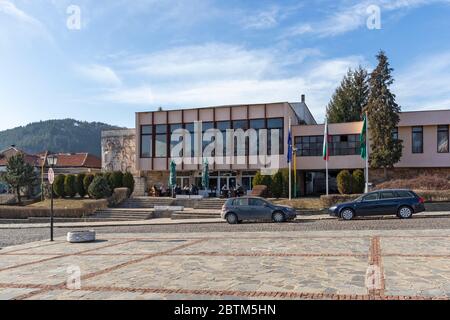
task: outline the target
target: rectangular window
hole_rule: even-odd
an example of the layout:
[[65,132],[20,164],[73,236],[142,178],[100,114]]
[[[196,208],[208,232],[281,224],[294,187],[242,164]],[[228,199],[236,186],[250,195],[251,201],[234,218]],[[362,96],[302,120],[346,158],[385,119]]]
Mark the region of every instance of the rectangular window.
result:
[[392,137],[394,140],[398,140],[398,127],[395,127],[392,132]]
[[449,153],[449,125],[439,125],[437,129],[437,149],[438,153]]
[[149,125],[142,125],[141,127],[140,148],[140,157],[143,158],[151,158],[152,156],[152,130],[153,126]]
[[412,153],[423,153],[423,127],[421,126],[415,126],[417,127],[412,127]]
[[[360,146],[359,135],[332,135],[330,139],[329,148],[330,156],[355,155],[360,154]],[[299,136],[294,138],[295,147],[297,148],[297,156],[322,156],[323,152],[323,136]]]
[[227,129],[231,129],[231,122],[229,121],[217,121],[216,124],[216,128],[221,131],[223,138],[223,156],[227,155],[226,154],[226,148],[227,144],[226,137],[226,131]]
[[[187,154],[186,156],[188,157],[192,157],[194,154],[194,148],[195,134],[195,130],[194,123],[186,123],[185,125],[185,129],[189,132],[190,136],[190,141],[191,147],[190,145],[190,150],[185,150]],[[187,144],[186,147],[187,149]]]
[[[170,156],[172,151],[172,150],[176,144],[177,145],[181,140],[182,142],[182,140],[181,136],[178,140],[179,141],[172,141],[172,135],[175,130],[182,129],[183,127],[183,125],[181,124],[171,124],[170,127],[170,134],[171,134],[169,138],[170,140]],[[182,152],[179,152],[181,153],[177,156],[183,157]]]
[[202,122],[202,151],[204,151],[206,147],[214,141],[214,139],[206,141],[203,140],[203,135],[207,130],[215,128],[214,127],[214,122]]
[[[245,145],[239,145],[238,140],[237,138],[234,138],[234,155],[236,156],[244,154],[248,154],[247,149],[248,151],[248,139],[244,139],[246,140]],[[245,132],[248,128],[248,121],[246,120],[234,120],[233,123],[233,128],[236,133],[236,130],[241,129]]]
[[322,154],[323,142],[323,136],[298,136],[294,138],[295,147],[297,148],[297,153],[296,151],[297,156],[321,156]]
[[167,125],[156,125],[155,128],[155,157],[167,157]]
[[249,128],[252,129],[256,130],[257,134],[257,146],[256,144],[255,148],[251,148],[250,152],[251,154],[249,155],[257,155],[260,153],[259,148],[259,143],[260,145],[259,138],[259,131],[266,128],[266,123],[265,119],[253,119],[249,121]]
[[[268,155],[276,154],[280,154],[280,155],[284,154],[284,119],[282,118],[270,118],[268,119],[267,120],[267,125],[268,133],[267,131],[268,139]],[[271,130],[273,129],[278,129],[279,131],[279,148],[278,152],[272,152],[271,147]]]

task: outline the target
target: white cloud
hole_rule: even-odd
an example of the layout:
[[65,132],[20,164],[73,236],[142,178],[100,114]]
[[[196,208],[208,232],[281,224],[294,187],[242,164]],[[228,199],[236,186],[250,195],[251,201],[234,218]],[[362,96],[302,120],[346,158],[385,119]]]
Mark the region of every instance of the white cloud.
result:
[[27,33],[33,33],[41,35],[49,41],[53,42],[53,38],[46,28],[42,22],[20,9],[13,3],[9,1],[5,0],[0,0],[0,17],[2,13],[10,17],[23,26],[28,28],[26,28]]
[[361,64],[365,65],[364,59],[358,55],[334,59],[323,59],[317,49],[305,49],[289,53],[276,51],[256,50],[247,50],[242,47],[219,44],[177,48],[138,58],[133,57],[130,62],[123,63],[121,72],[140,76],[141,85],[119,87],[100,94],[100,100],[114,103],[147,105],[150,109],[153,106],[178,107],[189,107],[274,101],[298,101],[302,92],[308,95],[308,103],[313,112],[319,118],[323,116],[325,106],[335,88],[349,67],[355,67]]
[[401,70],[393,87],[393,92],[397,94],[397,101],[405,110],[412,109],[438,109],[450,107],[450,51],[420,57],[420,59],[410,64],[407,70]]
[[110,86],[116,86],[121,85],[122,81],[114,71],[114,70],[109,67],[101,65],[95,64],[90,65],[76,66],[75,69],[77,73],[89,80],[102,84]]
[[261,12],[254,15],[248,15],[242,22],[243,27],[247,29],[266,29],[274,27],[278,25],[278,21],[277,21],[279,13],[279,7],[273,7],[265,11]]
[[340,35],[357,29],[361,27],[365,27],[369,15],[367,12],[367,8],[372,5],[380,6],[382,22],[385,13],[397,10],[404,10],[432,4],[439,3],[450,3],[450,0],[366,0],[364,1],[359,1],[352,5],[347,5],[339,7],[336,9],[324,19],[319,22],[303,22],[287,29],[283,36],[284,37],[292,37],[308,34],[317,35],[321,37],[326,37]]

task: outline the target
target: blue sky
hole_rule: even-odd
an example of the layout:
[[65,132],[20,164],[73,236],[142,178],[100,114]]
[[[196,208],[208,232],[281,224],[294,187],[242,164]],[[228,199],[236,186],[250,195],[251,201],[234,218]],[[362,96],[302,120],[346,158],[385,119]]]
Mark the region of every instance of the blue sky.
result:
[[[153,110],[160,106],[166,109],[197,107],[216,105],[284,101],[298,101],[301,94],[305,92],[308,106],[318,121],[322,121],[326,104],[347,69],[361,65],[371,70],[376,64],[375,55],[380,48],[388,53],[396,81],[392,88],[403,110],[442,109],[450,107],[450,0],[404,0],[338,1],[316,0],[301,1],[233,0],[222,1],[206,0],[16,0],[0,0],[0,130],[42,120],[72,117],[79,120],[100,121],[121,126],[134,127],[134,112]],[[77,30],[67,28],[67,9],[71,4],[80,7],[81,28]],[[377,5],[381,13],[381,29],[369,29],[367,7]]]

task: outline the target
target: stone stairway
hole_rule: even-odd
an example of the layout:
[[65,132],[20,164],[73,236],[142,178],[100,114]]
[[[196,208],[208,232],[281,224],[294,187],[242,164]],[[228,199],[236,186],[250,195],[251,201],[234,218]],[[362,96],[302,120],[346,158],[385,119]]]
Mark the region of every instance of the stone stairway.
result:
[[174,213],[171,215],[171,219],[175,220],[184,219],[201,219],[216,218],[220,218],[220,210],[202,209],[197,209],[189,208],[182,211],[178,211]]
[[205,198],[207,199],[203,199],[195,204],[195,209],[203,209],[220,210],[226,200],[227,199],[211,198]]
[[170,206],[172,203],[174,199],[170,198],[166,198],[146,197],[132,197],[123,202],[119,207],[120,208],[153,208],[156,206]]
[[151,214],[152,214],[153,210],[145,209],[121,208],[107,208],[105,209],[97,210],[93,216],[90,216],[90,219],[103,219],[119,221],[130,221],[143,220],[148,219]]

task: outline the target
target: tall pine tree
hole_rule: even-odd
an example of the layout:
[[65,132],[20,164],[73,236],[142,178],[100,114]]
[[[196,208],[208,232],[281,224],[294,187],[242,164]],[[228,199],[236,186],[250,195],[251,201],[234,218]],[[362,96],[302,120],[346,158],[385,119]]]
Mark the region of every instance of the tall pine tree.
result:
[[337,123],[357,121],[361,121],[362,117],[362,110],[366,107],[369,93],[368,78],[368,74],[366,70],[360,66],[355,70],[349,69],[347,73],[342,80],[340,85],[336,90],[332,97],[332,98],[327,107],[327,115],[329,123]]
[[389,87],[393,84],[394,80],[391,74],[393,70],[390,66],[386,55],[382,50],[377,54],[378,65],[371,74],[370,79],[370,93],[367,106],[364,111],[366,111],[368,115],[370,143],[371,151],[369,155],[370,166],[374,168],[383,168],[385,177],[387,179],[387,169],[393,167],[400,159],[402,155],[402,141],[394,139],[393,132],[399,122],[399,117],[398,113],[401,111],[401,107],[395,102],[395,95],[390,91]]

